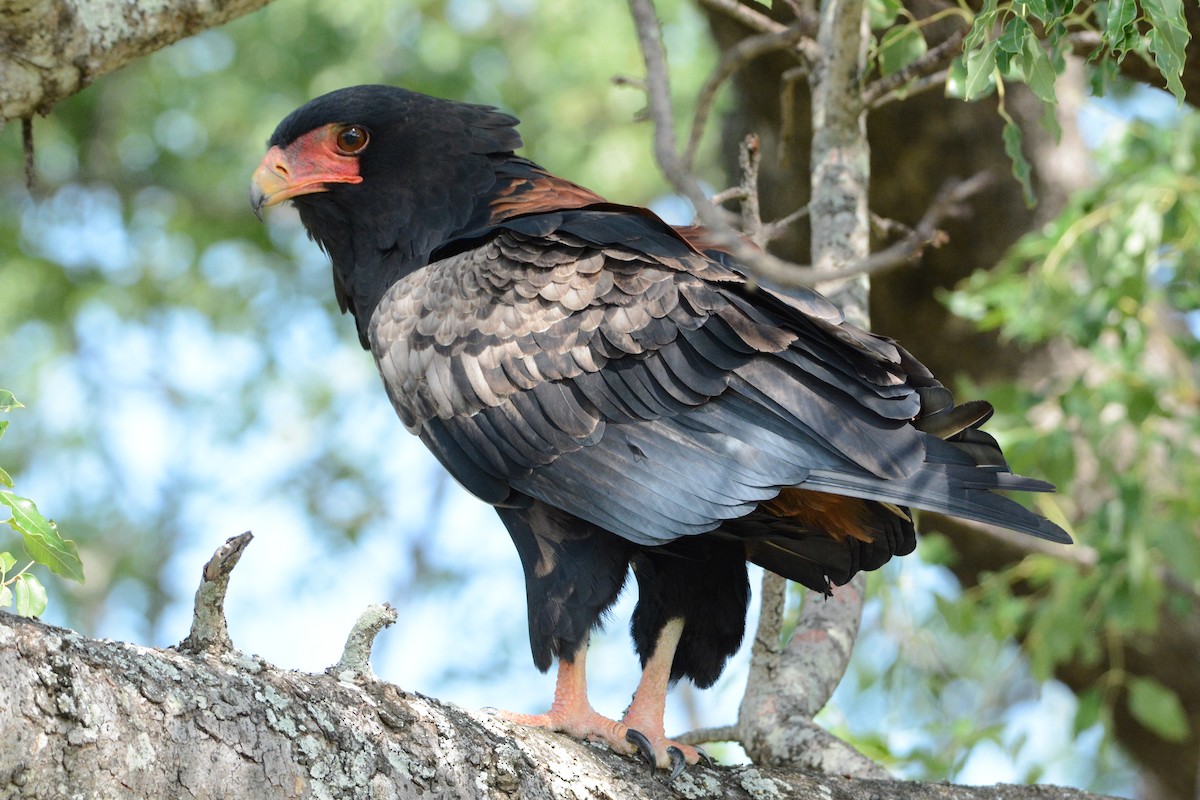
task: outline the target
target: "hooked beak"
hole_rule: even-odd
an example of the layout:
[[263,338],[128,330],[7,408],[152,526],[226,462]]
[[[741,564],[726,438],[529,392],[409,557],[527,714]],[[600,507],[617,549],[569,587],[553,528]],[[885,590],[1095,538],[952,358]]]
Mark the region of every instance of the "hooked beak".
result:
[[270,148],[253,174],[249,194],[251,208],[260,221],[263,217],[263,209],[298,196],[328,191],[331,183],[360,183],[363,179],[357,174],[357,161],[343,159],[336,160],[312,147],[302,139],[284,149],[278,146]]

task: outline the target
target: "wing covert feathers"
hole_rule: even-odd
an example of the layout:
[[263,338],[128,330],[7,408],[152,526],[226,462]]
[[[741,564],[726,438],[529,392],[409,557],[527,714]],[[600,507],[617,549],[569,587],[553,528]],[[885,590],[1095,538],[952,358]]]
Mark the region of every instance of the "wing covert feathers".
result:
[[[497,200],[498,216],[488,237],[402,278],[383,297],[369,324],[369,341],[398,414],[470,491],[496,505],[522,496],[536,498],[639,544],[659,544],[692,534],[779,525],[816,530],[821,508],[827,517],[823,538],[846,550],[846,541],[866,548],[829,577],[878,560],[869,543],[887,539],[886,531],[908,527],[906,506],[958,515],[1063,542],[1065,531],[1003,496],[997,491],[1046,491],[1053,487],[1011,474],[993,439],[977,428],[992,413],[987,403],[960,404],[910,354],[890,340],[848,325],[834,306],[809,289],[750,288],[738,265],[706,248],[696,233],[674,231],[650,216],[615,207],[529,211],[550,196],[534,184]],[[763,534],[758,550],[763,561],[787,561],[779,536]],[[892,531],[895,547],[907,538]]]

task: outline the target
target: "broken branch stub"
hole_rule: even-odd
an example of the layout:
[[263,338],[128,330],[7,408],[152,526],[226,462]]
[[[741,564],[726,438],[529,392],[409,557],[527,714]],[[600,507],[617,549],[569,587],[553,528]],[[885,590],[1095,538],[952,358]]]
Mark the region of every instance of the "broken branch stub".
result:
[[224,603],[230,576],[246,547],[253,539],[253,534],[248,531],[228,539],[217,549],[202,570],[202,579],[195,596],[193,618],[190,634],[175,648],[182,652],[218,655],[233,649],[224,612]]

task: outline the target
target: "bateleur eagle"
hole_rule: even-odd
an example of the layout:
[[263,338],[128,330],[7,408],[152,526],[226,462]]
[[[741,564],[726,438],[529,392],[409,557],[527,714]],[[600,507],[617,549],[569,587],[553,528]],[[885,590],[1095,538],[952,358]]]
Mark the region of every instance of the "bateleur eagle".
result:
[[[662,719],[668,682],[687,677],[703,688],[712,684],[742,640],[749,594],[747,560],[820,592],[915,549],[911,507],[989,523],[1058,542],[1071,541],[1062,529],[997,492],[1053,490],[1051,484],[1011,474],[996,441],[978,428],[992,413],[987,402],[958,404],[925,367],[896,342],[847,324],[839,310],[815,291],[754,279],[726,254],[706,247],[702,230],[672,228],[647,209],[616,204],[521,157],[516,119],[489,107],[452,102],[389,86],[358,86],[328,93],[296,110],[278,125],[252,181],[253,211],[292,199],[309,234],[331,257],[337,302],[354,317],[362,347],[371,350],[396,413],[467,490],[496,508],[516,547],[526,576],[529,632],[534,663],[544,672],[558,659],[556,698],[547,714],[507,718],[606,742],[676,771],[704,754],[665,738]],[[584,665],[589,637],[633,571],[640,592],[630,631],[645,672],[620,723],[593,712],[586,696]]]

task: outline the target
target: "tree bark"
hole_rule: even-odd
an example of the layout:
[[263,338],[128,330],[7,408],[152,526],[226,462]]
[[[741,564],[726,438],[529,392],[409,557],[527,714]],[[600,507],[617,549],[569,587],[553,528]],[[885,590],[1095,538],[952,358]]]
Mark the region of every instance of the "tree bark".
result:
[[183,38],[220,25],[265,5],[270,0],[144,0],[134,3],[117,0],[0,0],[0,126],[11,120],[47,114],[54,104],[82,89],[101,76]]
[[553,733],[511,725],[482,713],[466,711],[376,680],[355,681],[283,670],[235,651],[216,658],[91,639],[35,621],[0,613],[0,800],[55,798],[309,798],[646,798],[676,795],[693,798],[750,798],[819,797],[825,800],[867,800],[878,797],[977,800],[1080,800],[1097,797],[1077,790],[1043,786],[976,787],[849,779],[753,766],[690,768],[668,788],[639,761]]

